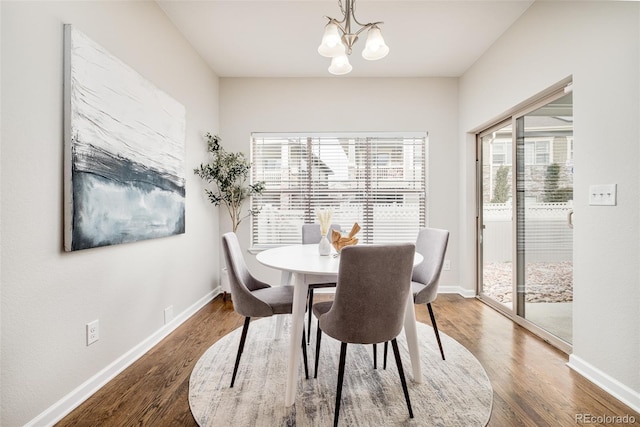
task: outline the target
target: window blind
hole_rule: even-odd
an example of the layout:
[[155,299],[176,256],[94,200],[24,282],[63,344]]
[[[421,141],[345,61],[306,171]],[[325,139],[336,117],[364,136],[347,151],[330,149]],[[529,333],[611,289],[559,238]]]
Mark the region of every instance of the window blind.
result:
[[426,135],[331,135],[253,134],[251,148],[253,182],[264,181],[266,189],[263,194],[252,198],[252,208],[260,209],[260,213],[252,217],[252,247],[257,249],[280,245],[301,243],[301,224],[318,222],[315,213],[329,208],[333,213],[332,222],[340,225],[344,234],[348,233],[356,221],[362,227],[357,237],[361,243],[381,243],[415,241],[419,229],[426,225]]

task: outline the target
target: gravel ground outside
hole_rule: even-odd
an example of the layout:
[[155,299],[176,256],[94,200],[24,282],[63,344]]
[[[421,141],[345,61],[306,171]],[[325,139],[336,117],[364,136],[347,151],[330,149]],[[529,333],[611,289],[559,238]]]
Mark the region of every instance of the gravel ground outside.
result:
[[[525,298],[527,302],[568,302],[573,301],[573,271],[572,262],[559,262],[555,263],[528,263],[526,269],[526,294]],[[501,303],[508,303],[512,301],[512,263],[488,263],[484,265],[483,294]]]

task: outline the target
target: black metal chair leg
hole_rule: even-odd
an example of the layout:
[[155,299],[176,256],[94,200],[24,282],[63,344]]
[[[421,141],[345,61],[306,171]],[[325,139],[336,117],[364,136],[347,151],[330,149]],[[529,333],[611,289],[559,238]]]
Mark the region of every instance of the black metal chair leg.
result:
[[340,405],[344,374],[346,355],[347,343],[342,342],[341,345],[340,360],[339,364],[338,381],[336,395],[336,405],[334,419],[334,427],[337,427],[338,424]]
[[319,361],[320,347],[322,332],[319,326],[319,321],[318,323],[317,331],[316,344],[315,365],[314,379],[315,378],[317,378]]
[[445,360],[445,356],[443,350],[442,344],[440,338],[439,333],[436,322],[432,307],[430,303],[428,303],[427,306],[430,315],[431,321],[436,337],[437,341],[441,354],[443,360]]
[[384,344],[384,353],[383,358],[384,356],[383,369],[385,369],[386,371],[387,363],[388,343],[388,341],[387,340]]
[[373,361],[374,369],[377,369],[377,344],[373,344]]
[[302,349],[304,360],[305,379],[309,379],[308,365],[306,345],[306,340],[305,335],[304,324],[303,322],[302,339]]
[[414,418],[407,386],[404,371],[403,369],[397,342],[395,338],[392,341],[392,345],[396,362],[402,385],[403,390],[405,397],[409,413],[410,418]]
[[310,343],[311,331],[312,309],[313,305],[313,301],[314,291],[312,287],[310,287],[308,291],[309,296],[308,309],[308,338],[307,342]]
[[244,346],[249,325],[250,321],[250,317],[246,317],[245,320],[241,336],[241,338],[238,350],[232,377],[230,388],[233,388],[241,356]]

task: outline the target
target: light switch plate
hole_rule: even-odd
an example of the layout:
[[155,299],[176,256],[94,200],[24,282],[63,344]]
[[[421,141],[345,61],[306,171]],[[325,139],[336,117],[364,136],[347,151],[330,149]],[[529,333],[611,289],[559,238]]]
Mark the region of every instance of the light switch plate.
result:
[[589,188],[589,205],[596,206],[615,206],[617,197],[617,184],[602,184],[600,185],[591,185]]

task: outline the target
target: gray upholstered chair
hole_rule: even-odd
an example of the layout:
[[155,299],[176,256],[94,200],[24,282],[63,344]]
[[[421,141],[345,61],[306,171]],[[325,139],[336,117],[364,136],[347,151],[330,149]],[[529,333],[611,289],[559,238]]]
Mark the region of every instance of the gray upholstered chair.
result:
[[[320,277],[312,277],[312,281],[308,282],[309,287],[308,300],[308,342],[310,341],[311,335],[311,318],[314,293],[314,289],[323,288],[331,288],[336,286],[335,280],[332,276],[326,277],[318,276]],[[322,238],[320,224],[314,223],[309,224],[303,224],[302,229],[302,244],[318,244]],[[330,230],[336,229],[335,230],[340,231],[341,229],[340,224],[330,224]]]
[[[230,386],[233,387],[244,346],[251,317],[267,317],[279,314],[292,314],[293,286],[283,286],[273,287],[254,278],[247,269],[236,234],[230,231],[222,236],[223,250],[228,271],[234,311],[246,317],[245,319]],[[305,334],[303,326],[302,347],[306,379],[308,379],[308,371]]]
[[[437,298],[438,286],[444,260],[448,243],[449,231],[440,229],[430,228],[424,228],[419,231],[416,243],[416,252],[420,253],[424,258],[422,262],[414,267],[411,285],[413,294],[414,304],[426,304],[427,306],[436,338],[441,354],[443,361],[445,357],[436,322],[431,303]],[[385,342],[384,353],[384,366],[386,369],[386,364],[388,344]]]
[[334,301],[315,303],[312,310],[318,319],[316,345],[315,374],[317,378],[322,332],[340,341],[341,347],[334,421],[334,427],[338,422],[341,396],[345,366],[347,343],[373,344],[391,341],[410,417],[414,418],[396,338],[403,328],[407,300],[409,296],[415,247],[412,243],[391,245],[367,245],[346,247],[342,250],[336,291]]

